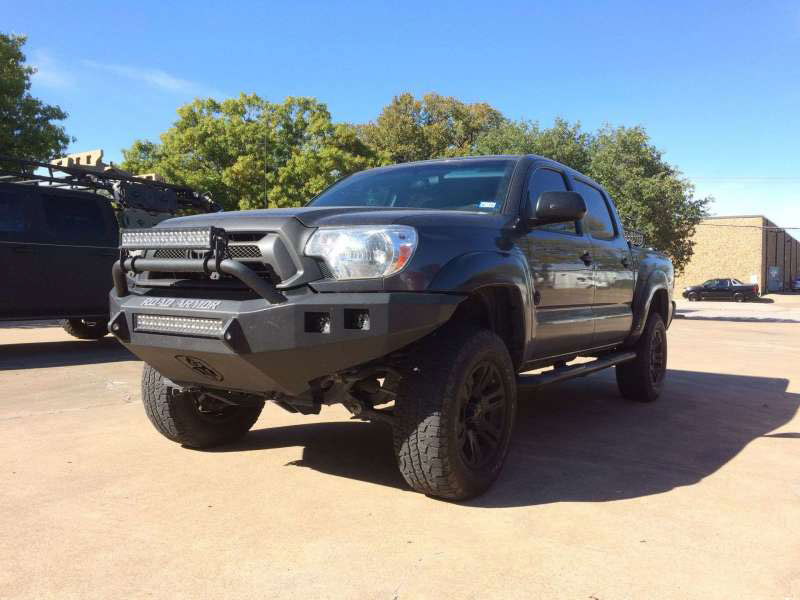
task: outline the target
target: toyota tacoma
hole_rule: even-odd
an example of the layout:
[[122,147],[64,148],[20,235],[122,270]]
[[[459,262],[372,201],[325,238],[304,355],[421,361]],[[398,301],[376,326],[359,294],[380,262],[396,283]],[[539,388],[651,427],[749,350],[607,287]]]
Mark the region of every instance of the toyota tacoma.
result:
[[341,403],[357,418],[391,423],[398,466],[410,488],[437,497],[459,501],[483,493],[499,475],[511,442],[519,392],[614,366],[620,394],[635,401],[653,401],[660,395],[666,371],[668,327],[674,311],[672,263],[662,253],[629,242],[611,198],[599,184],[568,167],[538,156],[498,156],[427,161],[367,170],[341,179],[301,208],[258,210],[174,218],[149,229],[122,231],[120,260],[114,265],[109,330],[145,364],[141,392],[147,415],[160,434],[189,448],[206,448],[238,440],[255,424],[267,400],[291,412],[316,415],[323,405]]

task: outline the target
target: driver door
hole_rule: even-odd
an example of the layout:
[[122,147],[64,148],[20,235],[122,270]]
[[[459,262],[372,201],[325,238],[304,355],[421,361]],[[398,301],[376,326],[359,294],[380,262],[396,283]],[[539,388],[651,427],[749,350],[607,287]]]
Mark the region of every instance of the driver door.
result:
[[[535,319],[537,326],[533,352],[530,358],[535,360],[573,353],[590,347],[594,333],[593,303],[594,291],[593,272],[590,259],[591,243],[581,230],[577,222],[569,222],[536,226],[529,231],[524,241],[529,265],[534,281]],[[528,179],[527,202],[535,202],[543,191],[568,191],[563,173],[549,166],[535,169]]]

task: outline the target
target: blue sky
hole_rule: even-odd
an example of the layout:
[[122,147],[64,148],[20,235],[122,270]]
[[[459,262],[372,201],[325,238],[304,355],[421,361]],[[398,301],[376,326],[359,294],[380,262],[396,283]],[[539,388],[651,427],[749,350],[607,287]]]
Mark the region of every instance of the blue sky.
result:
[[546,125],[559,115],[593,130],[604,123],[645,126],[656,146],[697,185],[697,194],[715,196],[714,214],[763,214],[784,226],[800,226],[800,3],[794,1],[736,2],[466,2],[213,2],[82,2],[45,12],[38,3],[0,1],[1,30],[28,34],[27,59],[39,68],[32,92],[69,112],[66,128],[77,138],[74,150],[105,148],[107,160],[120,160],[120,150],[136,138],[156,139],[174,121],[176,108],[198,95],[231,96],[245,90],[277,102],[288,95],[309,95],[326,102],[335,120],[359,122],[372,120],[395,93],[434,91],[470,102],[487,101],[509,117],[535,119]]

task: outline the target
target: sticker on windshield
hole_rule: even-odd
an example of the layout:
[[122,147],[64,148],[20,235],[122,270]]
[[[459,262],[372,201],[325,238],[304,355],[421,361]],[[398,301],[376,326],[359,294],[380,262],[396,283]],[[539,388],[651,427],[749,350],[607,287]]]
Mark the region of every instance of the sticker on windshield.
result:
[[496,207],[497,203],[492,201],[483,201],[479,203],[479,208],[484,209],[493,209]]

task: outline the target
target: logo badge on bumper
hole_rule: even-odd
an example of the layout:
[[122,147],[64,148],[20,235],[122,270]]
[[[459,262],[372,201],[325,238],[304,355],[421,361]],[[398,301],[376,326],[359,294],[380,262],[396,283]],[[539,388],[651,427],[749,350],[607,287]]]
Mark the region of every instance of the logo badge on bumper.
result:
[[149,297],[142,299],[141,306],[185,309],[212,310],[216,310],[223,301],[213,300],[190,299]]
[[223,381],[223,376],[206,362],[199,358],[185,355],[176,355],[175,358],[189,368],[199,374],[205,377],[219,382]]

